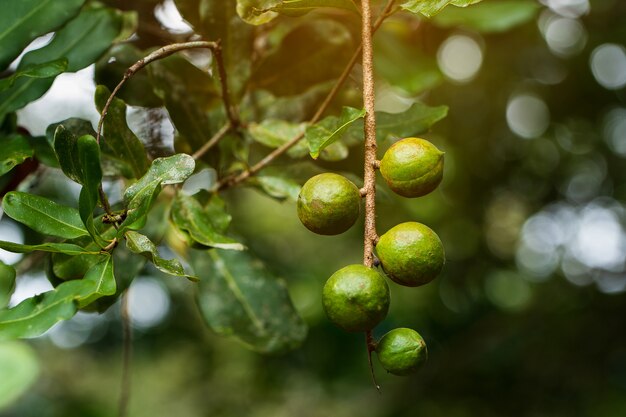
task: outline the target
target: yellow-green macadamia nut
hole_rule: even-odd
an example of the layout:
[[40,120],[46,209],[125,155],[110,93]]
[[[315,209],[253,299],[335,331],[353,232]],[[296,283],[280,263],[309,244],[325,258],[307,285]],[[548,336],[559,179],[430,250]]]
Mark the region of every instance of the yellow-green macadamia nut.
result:
[[406,222],[395,226],[381,236],[376,246],[376,252],[381,263],[383,269],[390,279],[401,285],[412,287],[420,286],[428,283],[437,277],[441,271],[445,262],[445,255],[443,245],[436,233],[428,227],[420,223],[414,222]]
[[346,231],[357,221],[360,211],[360,191],[351,181],[340,175],[332,173],[323,173],[310,178],[303,186],[297,200],[297,215],[305,227],[315,233],[323,235],[336,235]]
[[392,191],[404,197],[418,197],[423,196],[435,190],[442,180],[443,174],[444,154],[431,143],[426,140],[418,138],[405,138],[395,143],[386,151],[380,164],[381,174]]
[[353,332],[367,331],[373,328],[387,316],[390,301],[389,288],[383,275],[376,270],[360,264],[355,264],[344,267],[333,274],[326,283],[323,289],[322,299],[324,310],[331,321],[346,331]]
[[414,373],[427,360],[428,354],[426,344],[424,340],[416,331],[406,328],[399,328],[390,331],[381,338],[377,345],[376,350],[379,359],[384,369],[395,375],[404,376]]

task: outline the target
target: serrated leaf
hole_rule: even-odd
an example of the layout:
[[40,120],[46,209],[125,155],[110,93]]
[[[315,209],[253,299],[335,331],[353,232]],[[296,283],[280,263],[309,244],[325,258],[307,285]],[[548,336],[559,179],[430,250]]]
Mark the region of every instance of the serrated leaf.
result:
[[314,125],[307,127],[305,136],[310,148],[310,154],[312,158],[316,159],[320,156],[320,152],[325,148],[339,139],[354,122],[364,117],[366,113],[364,109],[357,109],[349,107],[344,107],[340,117],[333,116],[329,116]]
[[39,365],[37,355],[33,349],[25,343],[19,342],[10,342],[0,344],[0,373],[3,377],[0,381],[0,410],[11,404],[27,391],[37,380],[39,373]]
[[99,254],[101,253],[98,251],[89,251],[77,245],[68,243],[46,243],[34,245],[27,245],[4,241],[0,241],[0,248],[15,253],[29,253],[35,251],[39,251],[57,253],[63,253],[68,255]]
[[125,233],[126,243],[126,247],[133,252],[141,255],[153,263],[156,268],[161,271],[170,275],[182,277],[186,277],[193,281],[198,281],[197,277],[186,274],[182,265],[179,260],[175,259],[167,260],[161,257],[155,244],[146,236],[133,231],[129,231]]
[[[267,119],[259,123],[251,123],[248,128],[248,132],[255,141],[271,148],[278,148],[291,140],[295,137],[300,135],[305,131],[306,123],[294,123],[282,120]],[[290,148],[287,152],[289,156],[296,158],[302,157],[308,153],[308,149],[305,141],[300,141],[294,146]]]
[[479,2],[483,0],[409,0],[401,3],[402,8],[413,13],[419,13],[427,17],[432,17],[449,5],[453,5],[459,7],[465,7]]
[[500,1],[492,0],[477,5],[466,10],[462,10],[457,8],[447,8],[434,17],[433,21],[435,25],[447,28],[461,26],[479,31],[485,33],[503,32],[533,20],[540,8],[536,1],[528,0],[514,0]]
[[3,11],[0,15],[0,71],[5,69],[22,51],[31,41],[40,36],[55,30],[78,13],[85,0],[66,0],[62,2],[55,0],[5,0],[2,5]]
[[19,338],[26,338],[39,336],[59,321],[66,320],[74,316],[78,308],[84,306],[102,296],[115,293],[115,281],[113,275],[112,261],[110,255],[106,255],[104,259],[89,270],[83,279],[65,282],[52,290],[25,300],[12,308],[0,311],[0,340]]
[[4,138],[0,138],[0,176],[5,174],[10,171],[16,166],[20,164],[25,160],[33,156],[33,150],[30,145],[27,138],[19,135],[12,135]]
[[255,183],[266,193],[270,196],[279,200],[287,199],[296,202],[301,189],[300,185],[291,179],[284,176],[271,176],[262,174],[256,176],[253,183]]
[[[118,98],[114,98],[109,108],[103,124],[103,140],[107,143],[107,147],[116,158],[126,164],[132,170],[133,178],[139,178],[148,170],[149,163],[145,149],[142,143],[128,126],[126,119],[126,104]],[[110,95],[108,88],[100,85],[96,89],[95,96],[95,100],[98,111],[102,112],[104,106]]]
[[161,185],[181,183],[189,177],[193,172],[195,168],[195,162],[193,158],[185,154],[177,154],[172,156],[164,158],[158,158],[153,161],[147,173],[134,184],[127,188],[124,194],[124,200],[126,204],[127,214],[126,218],[120,227],[120,233],[122,233],[127,229],[137,230],[145,226],[146,216],[155,198],[161,190]]
[[[172,204],[171,211],[172,220],[175,226],[180,230],[187,233],[195,242],[208,247],[235,250],[243,250],[246,248],[240,243],[222,234],[225,230],[224,223],[224,218],[222,214],[216,216],[215,212],[219,210],[218,206],[212,206],[210,211],[204,209],[200,203],[193,197],[179,193]],[[213,220],[214,215],[218,221],[215,224]],[[228,216],[228,224],[230,221],[230,216]]]
[[226,251],[217,249],[207,251],[190,251],[190,262],[200,278],[197,300],[203,317],[208,326],[219,335],[233,337],[252,349],[262,353],[282,353],[298,347],[306,337],[307,327],[295,310],[284,282],[271,275],[260,261],[247,252]]
[[14,73],[10,76],[2,79],[0,79],[0,92],[1,92],[11,87],[15,82],[15,81],[21,77],[40,78],[45,78],[54,77],[64,72],[67,68],[67,59],[63,58],[40,64],[36,64],[22,69]]
[[[17,69],[19,71],[30,66],[40,64],[64,57],[68,62],[67,71],[74,72],[84,68],[92,63],[106,51],[121,30],[121,13],[112,9],[99,7],[101,8],[86,8],[75,18],[57,32],[49,44],[39,49],[27,53],[20,62]],[[21,77],[8,89],[0,93],[0,120],[5,115],[23,107],[30,102],[39,98],[47,91],[54,81],[54,77],[42,79],[36,78]]]
[[99,189],[102,179],[102,173],[100,161],[100,151],[99,146],[94,137],[90,135],[85,135],[78,138],[77,145],[77,149],[79,162],[83,175],[83,186],[80,192],[79,199],[79,212],[81,219],[87,230],[97,244],[104,248],[108,243],[101,237],[95,225],[93,217],[93,212],[97,205],[99,200]]
[[15,288],[15,284],[16,272],[14,268],[0,261],[0,309],[1,309],[7,306],[10,300],[12,294]]
[[278,96],[292,95],[299,94],[306,89],[329,80],[334,80],[341,74],[353,51],[352,36],[346,27],[336,21],[319,19],[311,21],[305,21],[285,35],[280,44],[276,49],[261,59],[251,79],[252,88],[265,89]]
[[66,239],[73,239],[82,236],[89,235],[81,220],[79,213],[75,208],[64,206],[56,203],[46,198],[26,193],[13,191],[6,194],[3,200],[3,209],[5,214],[17,221],[44,235],[60,237]]

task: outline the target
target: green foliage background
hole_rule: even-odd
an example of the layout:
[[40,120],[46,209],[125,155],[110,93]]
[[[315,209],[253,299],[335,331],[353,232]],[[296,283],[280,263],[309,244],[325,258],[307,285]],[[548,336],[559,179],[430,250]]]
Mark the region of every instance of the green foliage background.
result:
[[[404,378],[390,376],[374,363],[383,394],[378,396],[370,381],[363,335],[347,334],[328,323],[320,302],[322,284],[335,270],[362,259],[362,230],[360,223],[343,236],[328,237],[311,234],[298,221],[292,196],[309,176],[323,170],[345,173],[357,182],[361,173],[359,68],[324,116],[332,116],[306,132],[311,149],[297,147],[243,187],[228,189],[216,197],[178,197],[175,225],[192,236],[197,246],[227,248],[243,242],[249,251],[193,251],[183,264],[166,262],[188,242],[168,226],[168,192],[156,196],[161,183],[183,181],[165,170],[150,171],[147,159],[129,161],[120,145],[144,146],[150,159],[172,154],[158,137],[136,136],[126,125],[126,106],[165,107],[176,128],[175,149],[192,154],[224,123],[217,81],[179,55],[153,64],[126,84],[111,112],[104,132],[121,141],[114,146],[86,152],[86,159],[101,151],[105,176],[114,171],[129,179],[148,176],[126,191],[126,201],[141,205],[156,201],[149,218],[132,219],[148,225],[141,233],[170,245],[165,257],[139,235],[113,255],[118,291],[138,273],[160,278],[172,300],[167,318],[156,327],[135,330],[131,416],[419,416],[626,416],[626,286],[602,286],[608,278],[624,282],[624,265],[612,271],[588,267],[576,285],[563,262],[543,274],[532,268],[546,259],[536,254],[530,264],[520,261],[526,223],[535,214],[564,207],[581,217],[585,209],[600,207],[614,210],[624,236],[626,187],[624,157],[606,144],[606,117],[611,108],[624,107],[625,89],[607,90],[598,85],[589,68],[590,52],[600,44],[625,40],[626,7],[618,0],[592,0],[590,13],[581,18],[589,37],[583,50],[571,57],[553,57],[538,28],[547,8],[531,0],[490,0],[464,9],[448,7],[430,21],[406,11],[392,16],[376,35],[376,66],[380,97],[397,97],[385,111],[399,110],[398,97],[420,100],[404,111],[401,122],[386,113],[379,116],[380,156],[393,138],[434,127],[425,135],[447,153],[443,185],[430,196],[411,200],[391,195],[381,184],[377,217],[379,234],[400,222],[417,220],[431,226],[442,238],[448,259],[442,276],[427,286],[413,289],[390,284],[392,303],[388,318],[376,329],[376,337],[395,327],[415,327],[429,344],[429,361],[417,375]],[[232,134],[198,163],[196,169],[212,167],[220,177],[238,171],[301,131],[358,44],[359,19],[347,1],[303,15],[297,6],[316,2],[176,0],[182,15],[205,40],[222,39],[233,99],[240,103],[242,119],[249,123],[244,142]],[[0,188],[8,191],[33,154],[45,165],[63,164],[59,156],[16,127],[12,112],[45,93],[57,73],[80,69],[96,61],[96,98],[98,108],[129,66],[153,48],[190,36],[170,33],[154,17],[155,0],[54,3],[56,10],[25,24],[40,27],[39,36],[58,29],[77,43],[67,51],[67,40],[27,54],[15,70],[7,70],[0,85],[0,115],[4,118],[2,160],[9,161],[0,178]],[[23,342],[0,342],[0,416],[108,416],[115,413],[120,381],[122,341],[117,303],[98,319],[85,342],[69,350],[58,347],[46,336]],[[252,288],[249,277],[281,277],[302,320],[289,315],[272,323],[283,338],[265,339],[241,324],[237,299],[229,300],[227,312],[212,300],[197,296],[197,284],[164,273],[201,279],[202,294],[220,294],[221,281],[211,281],[220,265],[231,265],[242,289]],[[437,66],[436,53],[445,38],[460,33],[478,39],[484,54],[482,68],[473,81],[461,84],[445,79]],[[525,141],[508,130],[505,114],[510,96],[521,91],[541,96],[550,110],[550,126],[542,136]],[[115,231],[92,229],[80,219],[91,216],[93,205],[87,215],[76,210],[65,214],[79,231],[52,229],[82,245],[93,233],[106,237]],[[24,190],[75,207],[65,182],[55,188],[45,180],[23,182]],[[86,279],[59,285],[81,294],[79,301],[116,292],[99,287],[95,292]],[[266,307],[260,300],[275,300],[276,307],[290,304],[284,288],[271,286],[260,291],[258,312]],[[52,255],[53,276],[66,277],[76,272],[65,253]],[[448,1],[400,2],[409,11],[431,14]],[[30,40],[14,38],[15,51],[0,48],[0,66],[5,67]],[[540,83],[539,67],[566,71],[559,83]],[[103,254],[88,270],[106,275],[111,257]],[[94,187],[79,171],[68,174],[83,186],[86,201]],[[63,325],[68,335],[81,333],[81,316]],[[26,244],[42,244],[41,235],[24,226]],[[188,226],[209,211],[213,222],[197,230]],[[283,352],[303,341],[301,348],[265,357],[246,348],[244,343],[261,351]],[[77,152],[79,137],[67,137],[65,152]],[[114,300],[103,296],[91,309],[105,310]],[[604,166],[600,181],[594,181],[588,166]],[[90,135],[89,127],[75,120],[72,131]],[[75,313],[74,298],[62,310],[69,317]],[[234,328],[242,344],[224,336]],[[4,286],[0,280],[0,306],[6,305]],[[583,192],[571,192],[576,177]],[[37,232],[46,225],[29,219]],[[118,42],[136,32],[133,42]],[[554,250],[563,257],[566,243]],[[240,16],[264,26],[250,26]],[[165,165],[185,162],[167,158]],[[142,254],[157,266],[146,266]],[[41,261],[31,271],[48,267]],[[13,191],[12,198],[30,198]]]

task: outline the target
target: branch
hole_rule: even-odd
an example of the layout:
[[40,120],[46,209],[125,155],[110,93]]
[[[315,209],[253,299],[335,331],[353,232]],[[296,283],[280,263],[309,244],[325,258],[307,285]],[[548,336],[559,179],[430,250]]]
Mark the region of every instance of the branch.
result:
[[[236,185],[244,181],[254,175],[274,161],[277,158],[286,152],[304,138],[304,133],[300,133],[284,144],[277,148],[250,168],[238,174],[227,177],[218,182],[218,190],[222,190]],[[319,121],[321,117],[344,84],[362,52],[363,48],[363,43],[361,43],[354,53],[335,84],[319,107],[314,116],[309,120],[308,124],[314,124]],[[388,0],[388,1],[373,27],[372,32],[377,31],[388,16],[393,13],[393,7],[395,0]]]
[[229,122],[224,125],[219,131],[214,134],[214,136],[192,155],[192,159],[198,160],[222,139],[234,126]]
[[376,175],[377,147],[376,136],[375,101],[373,65],[373,54],[370,0],[363,0],[362,5],[362,39],[363,51],[362,56],[363,78],[363,99],[366,112],[364,122],[365,151],[364,162],[364,179],[365,207],[364,253],[363,264],[368,267],[373,267],[374,260],[373,256],[374,244],[377,238],[375,218]]

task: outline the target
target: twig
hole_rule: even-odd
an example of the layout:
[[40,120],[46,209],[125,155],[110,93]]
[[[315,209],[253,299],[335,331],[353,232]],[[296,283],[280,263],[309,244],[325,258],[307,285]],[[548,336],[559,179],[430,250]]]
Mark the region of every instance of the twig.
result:
[[229,121],[217,132],[213,136],[210,140],[205,143],[202,147],[195,152],[192,156],[196,161],[200,158],[209,150],[215,145],[230,131],[233,126]]
[[[97,129],[96,142],[100,143],[102,129],[105,117],[114,98],[124,84],[128,80],[136,73],[154,61],[162,59],[180,51],[192,49],[211,49],[215,58],[218,70],[222,93],[222,100],[231,126],[236,127],[239,125],[239,120],[231,104],[226,73],[221,52],[221,41],[216,42],[202,41],[196,41],[172,44],[163,47],[152,52],[145,57],[139,60],[127,69],[122,79],[113,90],[107,100],[102,110]],[[112,212],[106,195],[100,185],[99,192],[101,202],[107,214],[112,217]],[[216,143],[212,143],[204,152]]]
[[100,142],[101,132],[103,123],[109,108],[115,96],[127,80],[129,79],[137,72],[154,61],[162,59],[175,53],[184,50],[202,48],[214,51],[221,48],[219,42],[194,41],[194,42],[179,43],[168,45],[154,51],[145,57],[137,61],[137,62],[127,69],[122,79],[116,86],[107,100],[101,114],[98,124],[96,139],[98,143]]
[[[244,181],[257,173],[271,163],[277,158],[286,152],[304,138],[304,133],[300,133],[273,151],[251,167],[244,171],[238,174],[226,177],[219,181],[217,188],[220,190],[234,186]],[[321,117],[344,84],[362,52],[363,44],[361,43],[354,53],[335,84],[324,100],[320,105],[314,116],[309,120],[308,124],[313,124],[320,120]],[[395,0],[388,0],[388,1],[373,27],[372,32],[377,31],[385,20],[391,13]]]
[[369,366],[372,379],[373,383],[377,389],[380,394],[380,386],[377,382],[373,366],[372,356],[372,352],[376,351],[376,343],[371,330],[366,332],[366,341],[368,357]]
[[122,373],[121,390],[118,407],[118,417],[124,417],[127,415],[130,396],[131,384],[131,370],[130,370],[132,355],[132,330],[130,320],[129,303],[128,299],[129,295],[128,293],[129,289],[127,289],[121,298],[121,317],[123,329],[123,364]]

